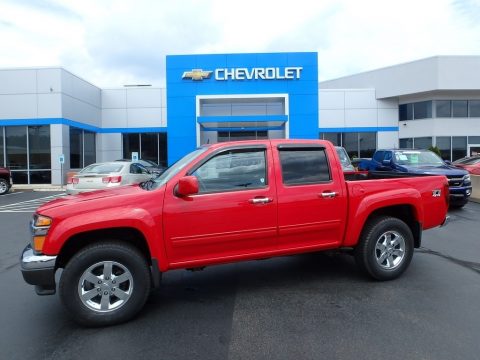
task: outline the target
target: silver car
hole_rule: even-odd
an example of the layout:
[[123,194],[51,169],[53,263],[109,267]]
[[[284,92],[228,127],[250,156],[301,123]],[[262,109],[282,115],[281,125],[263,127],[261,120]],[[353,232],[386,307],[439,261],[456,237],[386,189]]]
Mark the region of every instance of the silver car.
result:
[[137,184],[151,179],[154,175],[150,172],[142,165],[138,163],[129,161],[116,161],[114,162],[97,163],[87,166],[75,175],[68,179],[66,190],[67,194],[76,194],[80,192],[84,192],[102,189],[112,188],[124,185],[133,184]]

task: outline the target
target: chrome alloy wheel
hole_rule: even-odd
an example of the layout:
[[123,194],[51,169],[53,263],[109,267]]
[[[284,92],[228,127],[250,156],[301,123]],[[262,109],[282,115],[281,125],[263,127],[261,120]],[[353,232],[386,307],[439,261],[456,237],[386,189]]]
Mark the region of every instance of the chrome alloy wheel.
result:
[[375,247],[375,257],[378,264],[383,268],[387,270],[392,270],[396,268],[401,264],[403,259],[405,255],[405,240],[402,235],[395,231],[387,231],[380,236],[377,240]]
[[132,275],[128,269],[120,263],[112,261],[102,261],[91,266],[81,275],[78,285],[78,294],[82,303],[89,308],[97,312],[108,312],[119,309],[128,301],[132,294],[134,284]]

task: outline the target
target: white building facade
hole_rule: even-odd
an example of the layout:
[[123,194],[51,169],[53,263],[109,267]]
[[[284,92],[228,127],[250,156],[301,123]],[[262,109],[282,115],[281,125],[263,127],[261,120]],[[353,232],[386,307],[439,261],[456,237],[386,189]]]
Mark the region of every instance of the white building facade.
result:
[[[134,86],[112,89],[101,89],[62,68],[0,69],[0,166],[10,167],[16,184],[64,183],[68,171],[80,169],[91,163],[127,158],[135,151],[143,158],[167,165],[202,143],[228,140],[283,137],[292,138],[323,138],[345,147],[352,157],[370,157],[377,148],[437,146],[445,159],[454,160],[480,150],[480,56],[439,56],[318,83],[317,53],[281,53],[277,54],[229,54],[173,56],[167,58],[167,82],[164,87]],[[215,78],[216,73],[237,74],[240,78]]]

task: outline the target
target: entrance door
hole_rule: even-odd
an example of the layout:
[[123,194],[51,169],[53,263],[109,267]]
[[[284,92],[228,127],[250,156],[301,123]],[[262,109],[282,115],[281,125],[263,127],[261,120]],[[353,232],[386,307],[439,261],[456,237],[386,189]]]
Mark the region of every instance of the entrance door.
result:
[[468,147],[468,155],[471,156],[475,156],[480,155],[480,144],[469,144]]

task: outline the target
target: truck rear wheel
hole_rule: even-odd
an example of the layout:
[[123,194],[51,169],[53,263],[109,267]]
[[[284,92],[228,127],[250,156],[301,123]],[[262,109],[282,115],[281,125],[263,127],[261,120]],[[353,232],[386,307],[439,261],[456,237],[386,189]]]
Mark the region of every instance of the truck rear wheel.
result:
[[387,216],[383,216],[372,219],[368,222],[363,231],[358,245],[355,251],[355,258],[357,266],[372,277],[378,280],[390,280],[398,277],[406,270],[410,263],[413,255],[414,245],[413,236],[411,231],[407,224],[397,218]]
[[102,326],[118,324],[129,320],[139,312],[148,298],[151,283],[148,265],[143,255],[135,248],[124,243],[109,241],[88,246],[78,252],[67,264],[61,276],[59,287],[60,298],[74,320],[82,325],[91,326]]

